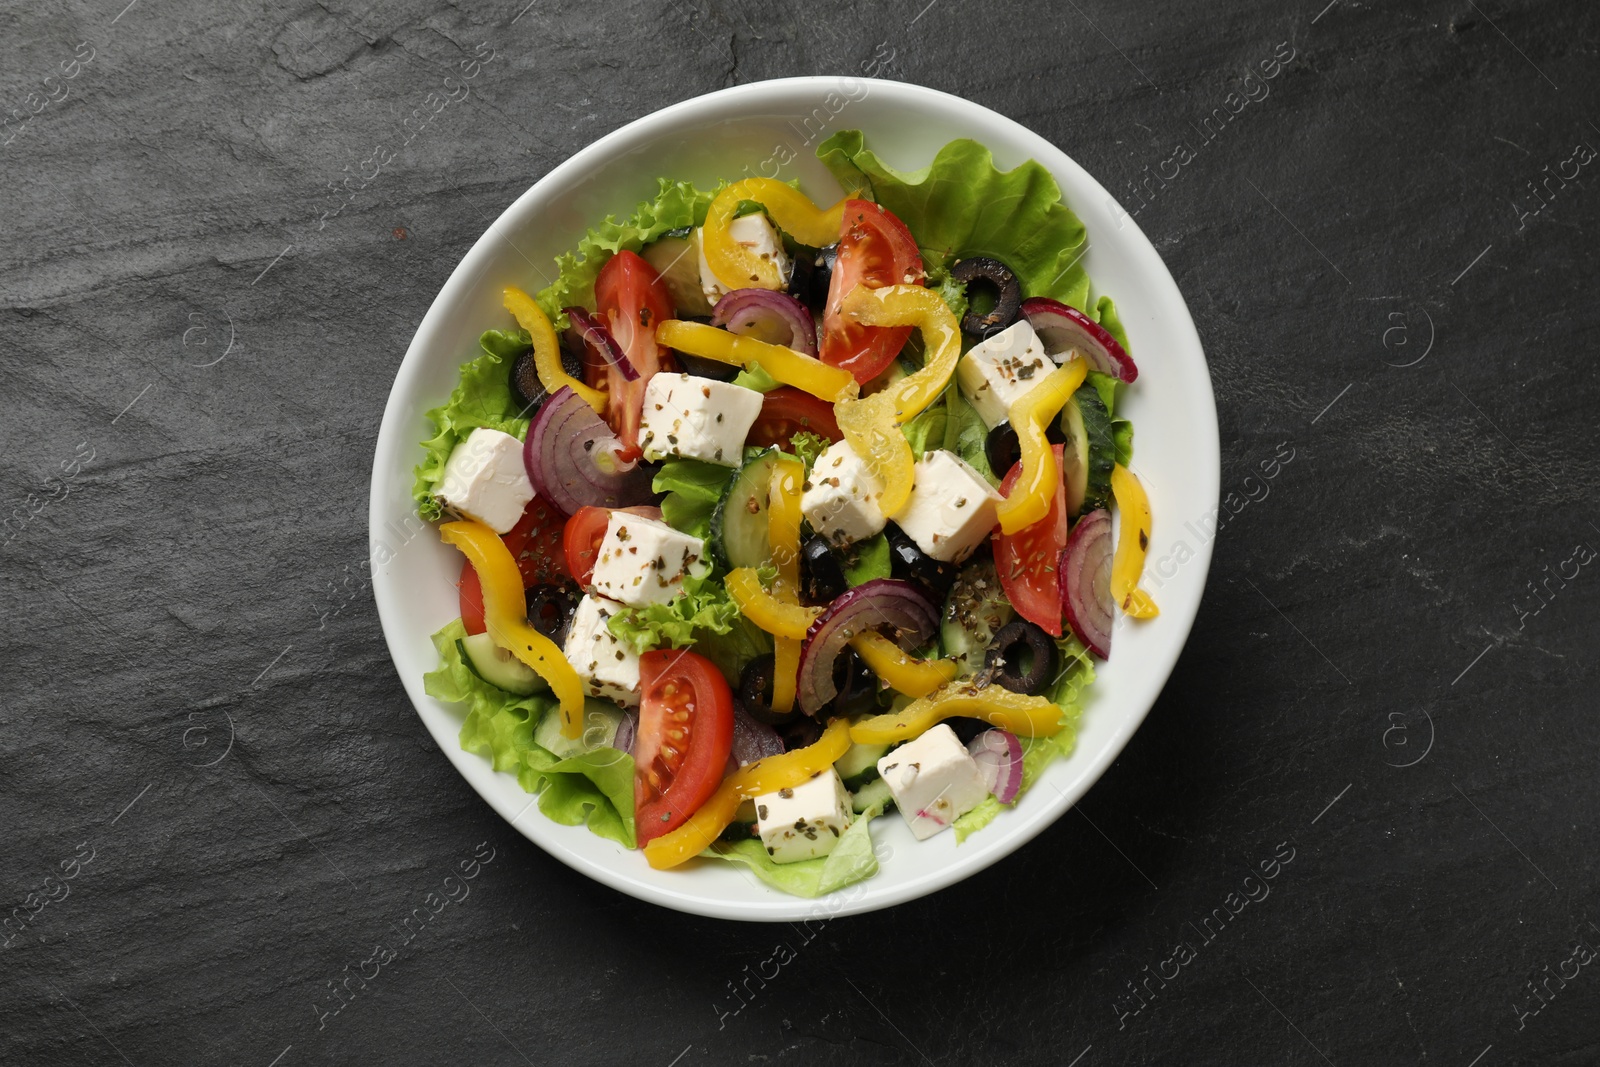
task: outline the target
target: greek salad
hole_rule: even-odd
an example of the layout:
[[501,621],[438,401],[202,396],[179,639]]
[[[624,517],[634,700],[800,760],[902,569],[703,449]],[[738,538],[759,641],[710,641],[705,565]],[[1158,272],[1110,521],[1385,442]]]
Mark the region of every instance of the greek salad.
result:
[[1138,584],[1152,524],[1147,496],[1129,469],[1133,435],[1120,401],[1139,374],[1110,297],[1093,298],[1080,263],[1087,235],[1046,168],[1032,161],[1003,172],[979,143],[952,141],[921,171],[901,173],[878,159],[857,131],[841,131],[817,149],[843,194],[821,205],[790,183],[751,177],[706,189],[668,179],[624,221],[607,217],[557,262],[559,278],[535,294],[504,288],[505,320],[491,324],[434,423],[413,488],[419,510],[462,555],[458,618],[433,637],[442,662],[425,680],[430,695],[466,706],[460,744],[516,776],[547,816],[639,849],[652,868],[671,868],[701,857],[741,864],[776,888],[811,897],[875,873],[871,820],[894,807],[918,840],[950,831],[959,842],[1018,800],[1052,759],[1069,753],[1094,662],[1109,656],[1115,614],[1148,619],[1158,610]]

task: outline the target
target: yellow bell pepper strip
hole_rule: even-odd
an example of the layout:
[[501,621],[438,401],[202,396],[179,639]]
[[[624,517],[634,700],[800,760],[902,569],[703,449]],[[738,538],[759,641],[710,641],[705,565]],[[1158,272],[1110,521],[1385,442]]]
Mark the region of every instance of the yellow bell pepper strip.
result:
[[1159,615],[1159,608],[1147,593],[1137,588],[1147,555],[1152,525],[1151,511],[1147,495],[1137,477],[1120,464],[1115,464],[1112,471],[1111,486],[1119,514],[1119,537],[1113,560],[1110,582],[1112,597],[1127,616],[1134,618],[1151,618]]
[[524,587],[520,570],[505,542],[487,526],[473,521],[451,521],[440,526],[441,540],[460,549],[476,570],[482,590],[486,631],[496,644],[507,649],[547,682],[560,703],[562,737],[577,740],[583,733],[584,694],[582,681],[557,644],[533,627],[526,618]]
[[784,456],[779,459],[772,472],[769,489],[768,531],[773,561],[778,570],[779,581],[789,590],[798,590],[800,586],[800,552],[801,502],[805,473],[804,464],[797,459]]
[[[768,519],[769,539],[773,560],[779,573],[773,592],[775,598],[796,606],[800,577],[800,550],[801,500],[805,469],[799,460],[782,456],[774,467],[770,481]],[[777,635],[775,641],[771,708],[775,713],[786,714],[793,710],[802,640]]]
[[1045,430],[1087,377],[1087,361],[1080,356],[1055,369],[1011,406],[1009,420],[1019,439],[1021,472],[1018,482],[997,507],[997,515],[1002,534],[1016,534],[1047,516],[1061,480],[1060,471]]
[[958,322],[938,294],[920,285],[895,285],[874,289],[858,286],[844,297],[841,313],[863,324],[873,326],[915,326],[920,330],[926,353],[923,368],[868,397],[837,403],[835,412],[842,433],[866,465],[885,485],[878,505],[890,518],[902,511],[912,490],[914,461],[910,446],[898,428],[936,401],[954,373],[961,354],[961,337]]
[[743,767],[727,777],[715,793],[681,826],[650,841],[644,848],[645,858],[652,868],[663,869],[674,867],[699,854],[711,845],[736,816],[740,805],[745,800],[786,788],[793,788],[832,766],[851,746],[851,732],[847,720],[839,717],[830,723],[819,740],[812,745],[762,759]]
[[823,609],[803,606],[794,601],[792,596],[786,601],[763,587],[754,568],[737,568],[729,573],[725,581],[725,587],[740,609],[741,614],[764,631],[777,637],[786,637],[796,640],[803,639],[811,624]]
[[745,200],[761,204],[770,220],[800,244],[820,248],[835,244],[839,240],[846,198],[823,210],[801,192],[778,180],[758,177],[742,180],[723,189],[713,200],[708,209],[702,236],[703,251],[708,265],[719,282],[729,290],[752,287],[782,289],[783,281],[776,263],[751,251],[733,238],[730,229],[739,204]]
[[898,692],[914,697],[923,697],[954,680],[959,672],[954,661],[943,659],[920,660],[911,656],[886,637],[874,631],[865,631],[854,636],[849,642],[867,665],[880,679]]
[[659,344],[693,355],[741,367],[751,363],[757,364],[782,384],[793,386],[830,402],[851,398],[859,394],[859,385],[848,371],[828,366],[820,360],[782,345],[766,343],[753,337],[737,335],[708,324],[669,319],[657,324],[656,337]]
[[536,370],[541,382],[551,394],[564,386],[569,387],[598,413],[604,415],[606,407],[606,394],[591,387],[567,374],[561,363],[558,338],[549,319],[533,298],[519,288],[508,286],[503,291],[503,305],[532,339]]
[[852,742],[864,744],[888,744],[917,737],[944,719],[957,716],[978,718],[1023,737],[1051,736],[1063,728],[1061,707],[1048,698],[1017,693],[995,683],[981,687],[968,680],[943,688],[916,700],[900,710],[857,721],[849,730]]
[[796,694],[796,684],[803,642],[794,638],[774,637],[774,658],[771,705],[771,710],[777,714],[787,714],[793,711]]

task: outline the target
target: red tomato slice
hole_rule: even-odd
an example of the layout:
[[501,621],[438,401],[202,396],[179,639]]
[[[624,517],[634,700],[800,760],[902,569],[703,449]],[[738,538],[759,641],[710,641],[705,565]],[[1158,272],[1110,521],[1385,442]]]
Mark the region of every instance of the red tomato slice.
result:
[[[1012,535],[1003,534],[997,528],[993,536],[994,559],[1004,594],[1022,617],[1055,636],[1062,635],[1062,575],[1059,564],[1068,536],[1068,519],[1064,488],[1058,485],[1050,512],[1036,523]],[[1020,460],[1002,480],[1001,493],[1008,496],[1022,473]],[[1052,445],[1059,471],[1063,469],[1064,445]]]
[[576,348],[581,352],[580,359],[583,370],[582,379],[585,384],[603,393],[608,393],[610,383],[611,365],[589,346],[578,342]]
[[471,563],[464,561],[460,577],[458,581],[460,615],[467,634],[472,636],[486,632],[485,615],[480,581]]
[[615,253],[598,274],[595,285],[598,314],[639,376],[630,382],[615,367],[608,368],[607,421],[624,444],[623,459],[636,457],[644,391],[649,379],[659,370],[674,366],[667,350],[655,342],[656,324],[675,315],[675,305],[658,272],[638,254],[626,250]]
[[530,503],[518,525],[502,537],[521,569],[525,589],[540,584],[561,584],[573,579],[565,559],[563,532],[566,519],[558,510],[541,500],[536,499]]
[[730,755],[733,732],[733,698],[728,683],[712,662],[688,650],[658,649],[640,656],[641,710],[634,745],[637,844],[642,848],[647,842],[680,826],[717,790]]
[[[525,589],[540,584],[562,585],[573,579],[567,567],[563,543],[563,515],[542,501],[536,499],[530,503],[521,520],[501,538],[519,565]],[[458,582],[460,615],[469,636],[485,632],[484,610],[480,580],[470,562],[465,562]]]
[[609,520],[610,510],[603,507],[586,506],[582,508],[566,522],[563,536],[564,554],[572,575],[581,587],[587,588],[591,582],[598,552]]
[[794,434],[803,431],[814,433],[832,442],[841,441],[842,435],[835,417],[832,404],[794,387],[782,386],[765,393],[761,410],[746,438],[747,445],[788,447]]
[[911,334],[911,327],[869,327],[845,320],[839,309],[845,296],[859,284],[874,289],[896,284],[924,284],[924,269],[917,245],[904,223],[877,204],[863,200],[849,200],[843,217],[838,255],[830,281],[819,356],[827,364],[849,370],[858,382],[865,384],[885,371]]

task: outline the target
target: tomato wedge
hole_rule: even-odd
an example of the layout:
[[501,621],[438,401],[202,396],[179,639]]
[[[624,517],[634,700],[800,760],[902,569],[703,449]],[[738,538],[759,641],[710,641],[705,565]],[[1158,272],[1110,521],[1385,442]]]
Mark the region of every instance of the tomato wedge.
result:
[[639,377],[629,382],[616,367],[608,367],[607,388],[607,421],[624,445],[622,459],[636,458],[644,392],[648,381],[658,370],[674,366],[669,353],[656,342],[655,331],[657,323],[675,317],[675,305],[658,272],[638,254],[625,250],[614,254],[600,270],[594,286],[599,315]]
[[566,562],[563,541],[563,531],[566,519],[559,511],[544,501],[537,498],[530,503],[519,523],[503,537],[521,571],[525,588],[540,584],[562,584],[573,579]]
[[824,314],[820,358],[829,365],[848,370],[862,384],[872,381],[888,367],[912,333],[912,327],[873,327],[855,322],[843,316],[841,306],[845,296],[858,285],[873,289],[898,284],[924,284],[924,268],[917,245],[906,225],[888,211],[871,201],[852,199],[846,203],[837,258],[832,274]]
[[806,430],[834,443],[842,437],[831,403],[792,386],[781,386],[767,392],[764,396],[761,411],[746,438],[746,445],[771,446],[787,449],[793,435]]
[[[1040,520],[1014,534],[1003,534],[997,528],[993,536],[994,559],[1004,594],[1023,618],[1036,624],[1054,637],[1062,634],[1062,575],[1059,565],[1062,552],[1067,542],[1069,526],[1064,488],[1058,487],[1049,512]],[[1000,492],[1008,497],[1021,476],[1020,460],[1003,479]],[[1063,445],[1053,446],[1059,471],[1064,470]]]
[[733,696],[720,671],[706,658],[687,650],[657,649],[640,656],[641,707],[634,747],[635,771],[636,837],[639,847],[683,824],[718,789],[731,752],[733,729]]
[[564,553],[572,574],[580,587],[587,588],[591,583],[597,555],[610,517],[610,510],[603,507],[587,506],[582,508],[566,522],[563,537]]
[[459,612],[467,634],[474,635],[486,632],[485,613],[480,580],[475,570],[470,562],[463,562],[461,574],[457,584],[459,591]]
[[[566,561],[563,543],[564,518],[559,511],[537,498],[528,505],[521,520],[501,538],[518,564],[525,589],[539,584],[562,585],[572,580]],[[458,585],[460,614],[468,635],[485,633],[484,610],[480,580],[471,563],[464,561]]]

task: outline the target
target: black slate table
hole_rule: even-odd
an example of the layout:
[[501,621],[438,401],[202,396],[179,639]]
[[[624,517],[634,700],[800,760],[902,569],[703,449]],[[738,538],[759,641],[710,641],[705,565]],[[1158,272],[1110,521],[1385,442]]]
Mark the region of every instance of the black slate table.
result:
[[[1589,1064],[1600,1060],[1595,641],[1600,638],[1597,275],[1600,8],[1529,0],[994,4],[432,2],[263,4],[53,1],[0,12],[0,443],[5,509],[0,866],[16,918],[0,953],[0,1060],[7,1064],[640,1063],[1440,1064]],[[681,917],[580,878],[508,829],[463,783],[419,726],[387,657],[364,572],[369,458],[394,369],[430,299],[488,220],[551,167],[598,136],[666,103],[739,82],[804,73],[853,74],[876,55],[887,75],[963,94],[1033,127],[1098,175],[1158,246],[1188,299],[1210,359],[1221,419],[1225,510],[1204,605],[1183,659],[1141,732],[1080,806],[1009,860],[937,896],[876,914],[798,928]],[[477,874],[402,952],[390,931],[465,862]],[[402,151],[407,116],[451,100]]]

